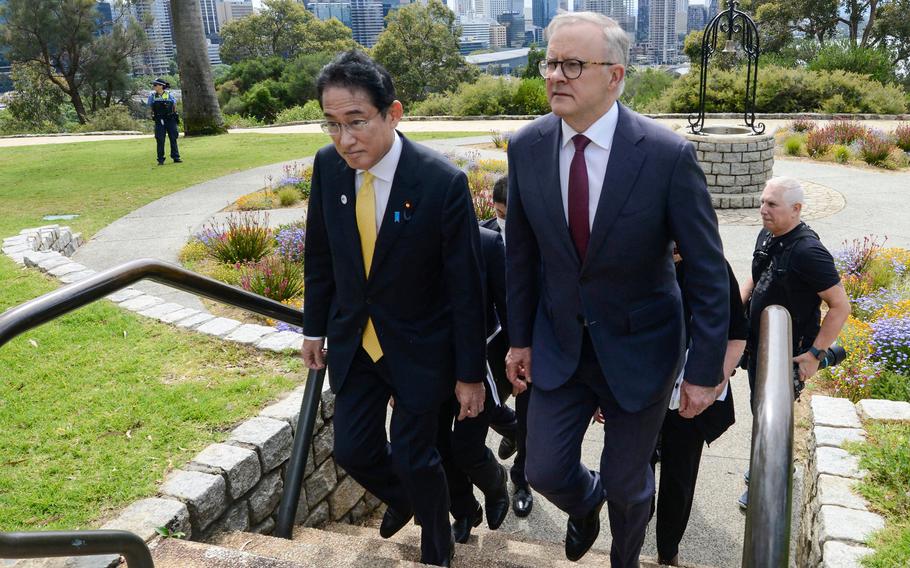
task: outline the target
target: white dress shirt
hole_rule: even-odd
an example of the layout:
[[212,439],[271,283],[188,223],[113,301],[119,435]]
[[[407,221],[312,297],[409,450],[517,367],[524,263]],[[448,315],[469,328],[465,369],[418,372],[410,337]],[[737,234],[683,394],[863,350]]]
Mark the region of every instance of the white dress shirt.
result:
[[[618,120],[618,105],[614,102],[609,111],[602,116],[585,131],[581,133],[592,141],[585,149],[584,154],[587,169],[589,188],[589,223],[592,229],[604,182],[607,165]],[[572,138],[579,133],[562,120],[562,137],[559,155],[560,181],[563,207],[567,223],[568,223],[568,197],[569,171],[575,152],[575,148]]]
[[[399,136],[396,131],[392,146],[383,158],[368,170],[356,170],[355,183],[355,191],[359,192],[363,182],[364,172],[368,171],[375,176],[373,183],[376,209],[375,213],[377,233],[377,240],[380,231],[382,222],[389,199],[393,181],[401,155],[403,145]],[[308,340],[320,340],[324,337],[317,337],[303,336]]]

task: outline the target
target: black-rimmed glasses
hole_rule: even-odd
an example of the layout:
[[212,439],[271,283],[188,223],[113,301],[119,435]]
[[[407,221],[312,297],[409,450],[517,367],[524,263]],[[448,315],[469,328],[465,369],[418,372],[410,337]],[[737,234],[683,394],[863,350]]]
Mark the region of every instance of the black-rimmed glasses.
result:
[[366,119],[355,119],[348,123],[343,123],[331,121],[323,122],[320,126],[325,133],[331,136],[336,136],[341,134],[344,129],[347,129],[350,133],[354,134],[362,132],[368,127],[370,121],[379,114],[378,112],[371,117]]
[[541,76],[546,78],[556,71],[557,67],[561,67],[562,72],[565,78],[570,80],[577,79],[581,74],[585,65],[598,65],[609,66],[616,65],[616,63],[606,62],[586,61],[575,59],[568,59],[563,61],[555,60],[541,60],[538,65],[538,69]]

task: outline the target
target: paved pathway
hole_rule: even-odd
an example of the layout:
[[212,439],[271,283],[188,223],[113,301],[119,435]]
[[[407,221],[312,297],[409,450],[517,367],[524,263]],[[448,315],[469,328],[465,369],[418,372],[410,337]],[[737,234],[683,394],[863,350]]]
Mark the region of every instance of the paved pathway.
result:
[[[860,237],[871,232],[888,236],[890,245],[910,247],[910,225],[905,218],[906,203],[910,203],[910,175],[794,160],[780,160],[775,163],[774,175],[790,175],[808,182],[810,198],[806,214],[829,248],[838,249],[843,240]],[[213,215],[234,199],[263,185],[266,176],[276,174],[284,164],[259,168],[197,185],[143,207],[102,230],[85,246],[77,252],[76,260],[94,269],[105,268],[133,258],[149,256],[175,262],[177,253],[189,235],[197,230]],[[751,424],[746,377],[741,372],[732,380],[734,397],[737,401],[737,423],[722,438],[704,452],[695,502],[688,531],[682,545],[681,560],[712,566],[731,566],[740,564],[744,519],[734,502],[743,489],[742,474],[748,464]],[[747,275],[754,241],[759,228],[755,211],[720,211],[721,231],[727,257],[741,280]],[[558,542],[564,538],[565,515],[538,497],[531,518],[520,520],[510,515],[502,529]],[[586,434],[582,458],[591,467],[597,467],[603,431],[595,425]],[[444,152],[469,152],[463,145],[489,141],[489,135],[466,139],[437,141],[427,144]],[[645,543],[644,554],[655,555],[653,522]],[[177,301],[189,304],[193,296],[155,290],[156,294],[169,299],[182,295]],[[595,547],[609,549],[609,531],[605,526]],[[503,153],[493,150],[482,150],[483,157],[504,157]],[[793,493],[799,499],[801,483],[798,478]],[[798,517],[794,514],[793,533],[798,531]],[[491,447],[495,447],[499,440],[491,434]],[[439,122],[421,123],[438,129]],[[471,123],[458,123],[459,130]]]

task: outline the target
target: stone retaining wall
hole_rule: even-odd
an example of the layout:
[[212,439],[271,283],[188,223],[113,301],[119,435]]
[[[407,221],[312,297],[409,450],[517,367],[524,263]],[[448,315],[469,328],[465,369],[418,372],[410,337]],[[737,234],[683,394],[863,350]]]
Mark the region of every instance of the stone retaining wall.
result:
[[775,141],[771,134],[752,136],[745,135],[737,136],[696,135],[683,133],[686,139],[692,142],[695,147],[698,159],[706,176],[708,188],[711,195],[712,205],[717,209],[746,208],[758,207],[760,203],[760,196],[766,181],[772,177]]
[[879,400],[864,400],[854,405],[849,400],[815,395],[811,399],[812,428],[810,436],[808,474],[804,489],[801,532],[798,536],[796,566],[811,568],[861,568],[861,558],[873,552],[866,545],[870,536],[886,526],[882,516],[869,511],[868,504],[855,490],[856,484],[869,473],[859,468],[859,459],[842,448],[843,443],[850,441],[864,441],[866,435],[859,417],[867,419],[910,421],[910,403]]

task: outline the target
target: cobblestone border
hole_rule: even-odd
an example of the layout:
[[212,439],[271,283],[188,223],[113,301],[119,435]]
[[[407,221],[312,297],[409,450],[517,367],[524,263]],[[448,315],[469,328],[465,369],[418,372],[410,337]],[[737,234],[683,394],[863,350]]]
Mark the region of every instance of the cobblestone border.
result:
[[[157,496],[132,503],[100,528],[130,530],[148,542],[157,536],[156,528],[163,527],[173,533],[183,532],[189,540],[206,541],[219,532],[243,531],[270,534],[274,528],[305,387],[301,385],[284,398],[236,427],[224,443],[211,444],[181,468],[173,470],[162,483]],[[331,421],[334,411],[334,396],[326,389],[321,396],[321,411],[317,417],[295,522],[308,526],[319,526],[329,522],[357,522],[370,516],[381,504],[333,462],[334,434]],[[246,324],[170,303],[132,288],[126,288],[110,295],[108,299],[129,310],[171,324],[272,351],[301,348],[302,335],[291,332],[281,332],[272,327]],[[27,230],[3,241],[2,251],[20,265],[37,268],[67,283],[79,281],[96,273],[56,250],[71,254],[83,240],[78,233],[73,234],[68,227],[51,225]],[[72,560],[60,559],[22,562],[16,566],[51,568],[108,568],[120,564],[118,554]]]
[[910,422],[910,403],[869,399],[863,400],[855,405],[846,399],[815,395],[811,400],[812,430],[810,435],[808,477],[804,487],[802,531],[798,538],[796,565],[814,568],[861,568],[861,558],[873,552],[866,545],[870,536],[885,527],[885,521],[880,515],[870,512],[866,500],[854,491],[855,484],[869,473],[859,468],[859,459],[841,448],[846,441],[864,441],[867,437],[860,418]]

